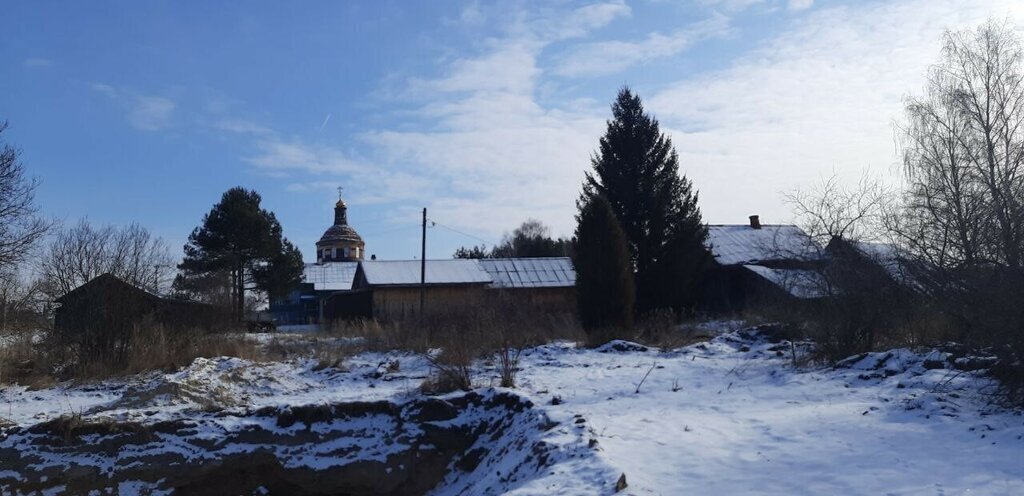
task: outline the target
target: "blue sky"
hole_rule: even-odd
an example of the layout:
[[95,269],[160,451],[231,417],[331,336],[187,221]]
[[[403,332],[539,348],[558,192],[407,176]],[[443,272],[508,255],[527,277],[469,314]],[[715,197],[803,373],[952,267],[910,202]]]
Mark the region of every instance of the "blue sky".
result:
[[631,84],[675,141],[685,172],[699,189],[706,221],[734,224],[757,212],[767,223],[792,220],[780,194],[834,172],[851,179],[870,173],[892,176],[897,159],[893,134],[903,97],[919,89],[925,67],[936,60],[942,29],[974,25],[988,17],[1021,17],[1019,2],[925,1],[864,2],[755,0],[608,0],[595,2],[225,2],[10,2],[0,18],[0,118],[11,123],[5,139],[21,147],[26,167],[43,181],[37,197],[44,212],[69,223],[86,216],[97,223],[139,222],[167,240],[175,252],[224,190],[237,185],[257,189],[309,260],[315,241],[330,222],[336,186],[345,186],[352,225],[365,237],[368,252],[383,258],[412,258],[419,250],[419,210],[425,206],[439,225],[429,230],[428,257],[447,258],[458,245],[494,242],[529,216],[544,221],[558,236],[572,233],[575,198],[618,87]]

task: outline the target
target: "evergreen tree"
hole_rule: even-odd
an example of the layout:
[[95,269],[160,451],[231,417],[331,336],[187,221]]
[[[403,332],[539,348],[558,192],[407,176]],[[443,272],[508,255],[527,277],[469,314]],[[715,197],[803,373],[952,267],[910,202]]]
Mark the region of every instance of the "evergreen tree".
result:
[[577,226],[573,243],[573,261],[576,279],[577,304],[582,325],[593,338],[598,331],[628,329],[632,324],[635,294],[631,262],[625,235],[608,202],[601,196],[590,196],[578,202]]
[[637,312],[642,313],[661,308],[671,308],[678,312],[691,308],[696,299],[696,283],[711,258],[704,245],[708,233],[697,204],[698,195],[687,178],[679,174],[678,156],[670,139],[660,132],[659,122],[645,112],[640,98],[624,86],[612,106],[613,119],[608,121],[605,135],[600,139],[598,152],[591,159],[593,171],[587,173],[583,187],[582,202],[599,195],[606,198],[621,225],[626,237],[635,273]]
[[238,320],[243,317],[246,291],[257,291],[270,296],[281,295],[299,282],[303,268],[301,254],[282,234],[282,229],[274,214],[260,207],[261,198],[258,193],[237,187],[224,192],[221,200],[204,216],[202,225],[194,230],[184,248],[186,256],[179,266],[182,275],[175,281],[175,288],[182,292],[210,286],[210,277],[227,277],[231,293],[233,313]]

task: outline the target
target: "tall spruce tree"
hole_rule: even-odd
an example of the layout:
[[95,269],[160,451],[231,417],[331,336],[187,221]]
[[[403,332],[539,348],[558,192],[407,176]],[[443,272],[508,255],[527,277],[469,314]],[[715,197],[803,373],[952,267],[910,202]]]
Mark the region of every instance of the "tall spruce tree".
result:
[[239,321],[244,315],[246,291],[257,291],[271,297],[280,295],[299,282],[303,268],[302,256],[298,249],[282,236],[282,227],[273,213],[260,207],[261,197],[257,192],[235,187],[224,193],[221,200],[204,216],[202,225],[192,232],[185,247],[185,258],[179,266],[180,276],[175,282],[176,289],[183,291],[208,284],[209,277],[228,277],[231,291],[233,313]]
[[578,202],[577,226],[573,243],[573,261],[576,278],[577,304],[582,325],[592,338],[609,337],[594,335],[599,331],[628,329],[632,323],[635,293],[631,261],[624,233],[609,204],[602,196],[591,196]]
[[645,112],[640,98],[626,86],[620,90],[612,108],[613,118],[607,122],[607,129],[592,160],[593,171],[586,174],[581,201],[601,195],[606,198],[625,232],[636,276],[636,308],[639,314],[662,308],[670,308],[678,312],[691,308],[696,299],[696,283],[711,258],[705,247],[707,232],[698,204],[698,195],[687,178],[679,173],[678,157],[670,138],[660,132],[658,121]]

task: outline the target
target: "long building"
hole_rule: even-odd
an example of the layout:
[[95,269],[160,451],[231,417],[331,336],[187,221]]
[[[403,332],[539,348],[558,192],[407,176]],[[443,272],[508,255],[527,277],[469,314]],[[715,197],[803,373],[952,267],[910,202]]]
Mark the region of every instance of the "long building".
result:
[[340,198],[335,205],[334,222],[316,244],[317,262],[305,265],[302,283],[285,298],[271,302],[270,310],[278,324],[319,324],[341,319],[370,318],[381,320],[399,320],[420,315],[421,299],[424,313],[451,312],[478,306],[485,301],[499,297],[507,299],[518,305],[528,305],[570,312],[575,306],[575,275],[570,258],[564,257],[538,258],[463,259],[427,260],[425,264],[425,283],[421,284],[421,260],[364,260],[365,244],[357,232],[347,222],[347,204]]

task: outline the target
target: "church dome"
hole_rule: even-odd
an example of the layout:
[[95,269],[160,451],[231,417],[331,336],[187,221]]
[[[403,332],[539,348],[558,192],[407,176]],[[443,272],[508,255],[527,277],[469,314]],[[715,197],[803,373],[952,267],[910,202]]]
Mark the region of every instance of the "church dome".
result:
[[347,222],[347,205],[340,197],[340,188],[339,190],[339,198],[335,205],[334,223],[324,233],[316,245],[317,259],[318,263],[344,261],[355,261],[362,260],[365,244],[357,232]]
[[346,224],[335,224],[328,228],[320,239],[318,244],[340,242],[362,243],[363,241],[356,231],[350,226]]

